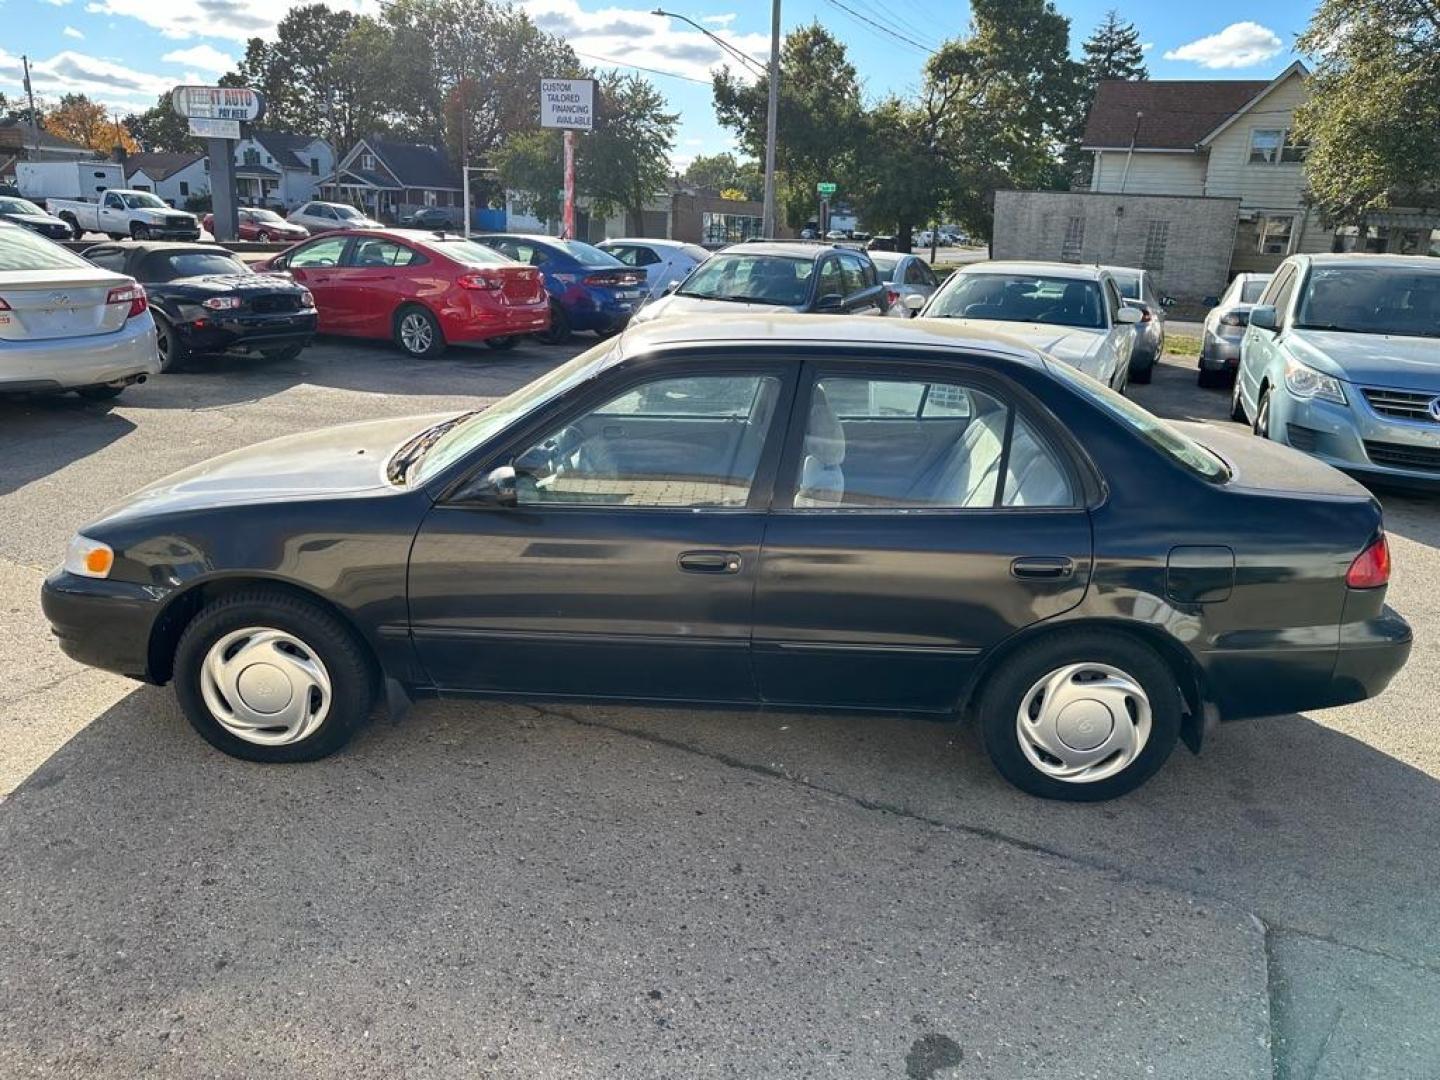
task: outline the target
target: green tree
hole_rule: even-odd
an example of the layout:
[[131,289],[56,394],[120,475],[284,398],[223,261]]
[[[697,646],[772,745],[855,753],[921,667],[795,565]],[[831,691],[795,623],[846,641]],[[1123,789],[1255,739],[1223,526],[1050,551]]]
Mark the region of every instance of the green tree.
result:
[[[788,223],[798,226],[814,216],[817,182],[837,182],[841,199],[853,196],[853,168],[863,125],[863,109],[857,73],[842,43],[817,23],[788,33],[782,46],[776,167],[777,195]],[[716,111],[720,123],[736,133],[742,149],[753,158],[762,159],[765,145],[768,76],[750,84],[726,68],[714,77],[713,89]]]
[[159,96],[155,106],[141,113],[128,115],[122,121],[126,129],[142,150],[149,152],[162,151],[176,152],[197,150],[201,148],[201,141],[190,135],[187,121],[174,112],[171,101],[172,94],[168,91]]
[[[608,73],[598,79],[600,127],[594,132],[577,136],[577,193],[588,198],[594,212],[607,217],[618,211],[625,213],[627,231],[636,236],[643,232],[643,207],[665,184],[669,176],[668,155],[673,147],[678,115],[666,111],[663,96],[644,78]],[[563,133],[553,130],[532,130],[510,137],[493,156],[504,187],[517,192],[522,209],[550,221],[560,216],[563,179]]]
[[1140,35],[1133,23],[1122,21],[1117,11],[1112,9],[1106,12],[1104,20],[1082,44],[1086,80],[1091,92],[1100,81],[1113,80],[1135,81],[1148,79],[1148,70],[1144,62]]
[[740,161],[730,152],[722,152],[714,155],[700,155],[693,159],[680,178],[683,182],[694,186],[718,191],[733,190],[740,191],[746,199],[757,200],[763,198],[763,175],[758,164],[753,161]]
[[1305,165],[1309,196],[1328,222],[1359,223],[1367,213],[1391,205],[1392,199],[1423,203],[1435,200],[1440,179],[1440,10],[1432,0],[1322,0],[1297,46],[1317,60],[1309,82],[1310,96],[1296,113],[1296,137],[1310,145]]
[[948,103],[948,85],[930,83],[918,104],[891,97],[883,100],[865,115],[865,153],[857,158],[855,201],[867,229],[894,233],[899,250],[911,251],[913,230],[938,218],[950,187],[948,176],[951,165],[939,141]]

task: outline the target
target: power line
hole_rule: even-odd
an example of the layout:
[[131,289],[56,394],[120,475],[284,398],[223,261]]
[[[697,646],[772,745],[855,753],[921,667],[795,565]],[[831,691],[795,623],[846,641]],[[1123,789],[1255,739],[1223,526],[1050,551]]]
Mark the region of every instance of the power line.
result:
[[707,86],[713,85],[708,81],[680,74],[577,51],[576,56],[593,61],[636,70]]
[[827,0],[827,2],[876,29],[928,55],[934,55],[936,50],[924,45],[917,41],[899,33],[850,7],[841,0]]

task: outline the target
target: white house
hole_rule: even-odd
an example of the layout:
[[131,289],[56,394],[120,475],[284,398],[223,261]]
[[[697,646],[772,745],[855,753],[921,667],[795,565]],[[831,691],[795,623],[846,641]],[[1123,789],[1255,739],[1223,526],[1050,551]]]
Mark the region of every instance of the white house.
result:
[[278,205],[288,210],[317,198],[319,181],[333,171],[335,164],[334,152],[329,143],[319,136],[263,131],[255,131],[248,137],[237,142],[235,152],[237,188],[241,205]]
[[134,153],[126,159],[125,166],[128,187],[133,189],[152,192],[175,207],[184,209],[187,199],[209,195],[210,189],[209,159],[205,154],[189,152]]
[[1239,198],[1239,208],[1230,273],[1272,270],[1287,254],[1358,250],[1411,254],[1440,254],[1440,215],[1401,208],[1368,217],[1365,237],[1354,227],[1331,231],[1303,204],[1305,147],[1292,135],[1294,112],[1307,98],[1308,69],[1297,61],[1271,80],[1114,81],[1101,83],[1087,121],[1081,148],[1094,156],[1090,191],[1115,194]]

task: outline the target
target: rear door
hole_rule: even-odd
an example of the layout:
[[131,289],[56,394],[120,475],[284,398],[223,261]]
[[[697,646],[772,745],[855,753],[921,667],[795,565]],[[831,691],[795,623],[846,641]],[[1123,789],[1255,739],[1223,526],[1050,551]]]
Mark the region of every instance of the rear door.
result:
[[409,571],[409,600],[415,645],[430,676],[442,688],[479,692],[736,701],[755,700],[749,650],[753,594],[768,502],[796,365],[715,356],[657,370],[621,372],[527,428],[491,460],[475,463],[478,474],[510,461],[517,475],[517,506],[505,508],[467,503],[463,494],[439,501],[416,534]]
[[1016,388],[985,371],[953,364],[836,362],[807,365],[767,526],[755,601],[754,662],[761,698],[767,702],[943,711],[953,707],[973,666],[984,653],[1019,629],[1070,609],[1083,598],[1091,571],[1091,535],[1079,473],[1047,418]]
[[408,299],[424,298],[435,291],[432,283],[424,279],[424,268],[432,261],[420,252],[393,239],[361,235],[354,238],[335,273],[335,288],[338,309],[346,314],[346,332],[363,336],[385,338],[391,335],[393,318],[399,304]]

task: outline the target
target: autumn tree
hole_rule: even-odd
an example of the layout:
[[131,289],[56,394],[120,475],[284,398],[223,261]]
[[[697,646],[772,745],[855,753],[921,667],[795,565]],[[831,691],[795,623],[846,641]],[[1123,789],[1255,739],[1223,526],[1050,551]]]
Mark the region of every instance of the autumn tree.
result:
[[61,97],[58,105],[43,117],[44,128],[53,135],[84,146],[98,154],[107,155],[117,146],[132,153],[139,148],[134,139],[122,124],[108,116],[103,105],[83,94],[69,93]]
[[1296,113],[1295,136],[1309,145],[1305,166],[1309,196],[1327,221],[1356,224],[1368,213],[1389,206],[1395,200],[1432,205],[1440,193],[1440,27],[1440,8],[1431,0],[1322,0],[1297,46],[1317,61],[1309,80],[1309,98]]

